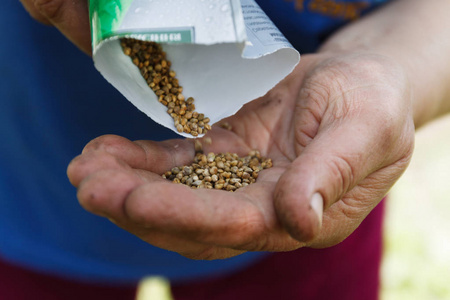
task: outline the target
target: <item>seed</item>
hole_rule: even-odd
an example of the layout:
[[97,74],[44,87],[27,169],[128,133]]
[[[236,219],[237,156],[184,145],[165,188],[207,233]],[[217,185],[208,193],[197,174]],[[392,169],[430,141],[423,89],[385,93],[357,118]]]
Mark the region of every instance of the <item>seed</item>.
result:
[[205,144],[207,145],[211,145],[212,143],[212,139],[210,137],[206,137],[203,139]]
[[[171,62],[166,59],[166,55],[161,45],[157,43],[125,38],[120,40],[120,43],[124,54],[130,57],[132,61],[138,68],[148,85],[155,93],[159,97],[158,101],[169,108],[167,112],[174,120],[174,125],[177,131],[186,133],[190,134],[195,137],[210,130],[209,119],[195,111],[194,98],[190,97],[186,100],[183,94],[183,87],[179,86],[179,81],[176,77],[176,72],[171,69]],[[201,116],[200,120],[203,119],[203,123],[197,124],[197,129],[193,130],[184,127],[192,117],[196,119],[191,123],[198,123],[198,116]],[[186,120],[175,122],[176,118],[185,115]],[[181,131],[178,124],[183,124],[183,130]]]
[[235,191],[237,188],[233,185],[227,185],[226,190],[229,191]]
[[221,124],[220,127],[221,127],[227,130],[232,130],[232,126],[227,122],[225,122]]
[[198,180],[197,180],[193,182],[192,185],[197,186],[201,185],[203,182],[204,181]]
[[194,146],[195,152],[198,153],[203,153],[203,147],[201,141],[199,139],[195,139]]
[[[199,188],[216,189],[228,191],[232,192],[256,182],[259,173],[262,169],[272,167],[272,160],[261,157],[259,153],[253,152],[249,156],[241,157],[234,153],[220,153],[216,154],[211,152],[206,155],[203,152],[200,141],[196,140],[194,143],[196,150],[196,154],[194,160],[191,165],[175,167],[163,174],[162,177],[177,183],[183,184],[195,189]],[[252,163],[252,168],[248,165]]]
[[217,174],[218,172],[218,168],[216,166],[212,166],[214,167],[210,168],[210,173],[213,174]]
[[192,170],[191,168],[186,166],[186,167],[183,168],[183,173],[184,175],[188,175],[192,174]]
[[207,161],[210,163],[214,161],[215,159],[215,154],[211,152],[209,153],[208,153],[207,157]]
[[194,103],[194,98],[190,97],[186,100],[186,102],[189,106],[190,105]]
[[230,183],[236,184],[234,183],[240,183],[241,181],[241,179],[239,178],[232,178],[231,180],[230,178]]
[[179,123],[176,127],[178,132],[181,132],[179,133],[183,132],[183,126],[180,124]]

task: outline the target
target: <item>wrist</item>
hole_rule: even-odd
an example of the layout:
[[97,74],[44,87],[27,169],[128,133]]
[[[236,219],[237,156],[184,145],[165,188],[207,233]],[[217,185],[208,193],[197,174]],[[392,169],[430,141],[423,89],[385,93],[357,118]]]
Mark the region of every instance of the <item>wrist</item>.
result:
[[319,52],[336,54],[354,52],[381,56],[392,62],[393,66],[402,67],[410,84],[415,127],[419,127],[444,113],[450,112],[450,73],[450,22],[446,16],[445,9],[450,7],[450,3],[435,0],[430,2],[415,0],[397,0],[390,3],[384,7],[360,20],[347,26],[332,36],[321,48]]

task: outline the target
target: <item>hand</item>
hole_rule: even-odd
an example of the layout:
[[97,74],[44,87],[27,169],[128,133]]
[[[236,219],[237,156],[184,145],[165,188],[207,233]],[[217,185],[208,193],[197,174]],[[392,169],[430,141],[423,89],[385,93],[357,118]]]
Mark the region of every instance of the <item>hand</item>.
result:
[[244,156],[252,149],[259,149],[264,156],[272,158],[274,167],[261,172],[256,183],[233,192],[202,189],[195,190],[163,179],[160,174],[176,166],[190,163],[194,156],[193,140],[171,140],[163,142],[141,141],[132,142],[117,136],[103,136],[90,142],[68,167],[68,175],[73,185],[78,187],[78,198],[82,206],[92,213],[107,217],[119,226],[153,245],[173,251],[194,259],[214,259],[234,256],[246,251],[286,251],[304,247],[327,247],[337,244],[354,231],[368,214],[380,201],[406,168],[412,154],[414,135],[409,88],[403,69],[387,58],[370,54],[354,53],[304,55],[300,64],[292,73],[265,96],[246,105],[235,115],[225,120],[233,127],[231,132],[216,126],[208,134],[213,143],[205,148],[205,152],[235,152]]
[[34,18],[43,24],[55,26],[60,31],[72,42],[83,51],[87,54],[91,56],[91,46],[89,18],[87,0],[20,0],[25,8],[30,14]]

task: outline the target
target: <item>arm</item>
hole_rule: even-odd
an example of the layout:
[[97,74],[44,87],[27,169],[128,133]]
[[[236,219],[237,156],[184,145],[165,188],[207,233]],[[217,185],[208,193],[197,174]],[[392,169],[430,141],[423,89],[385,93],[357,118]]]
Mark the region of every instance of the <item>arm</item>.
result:
[[357,51],[380,54],[390,58],[402,65],[408,77],[413,94],[413,108],[414,122],[417,128],[440,115],[450,112],[450,19],[448,15],[450,11],[450,1],[432,0],[427,1],[419,0],[396,0],[381,9],[357,22],[346,27],[333,36],[323,45],[320,52],[333,53],[344,51]]

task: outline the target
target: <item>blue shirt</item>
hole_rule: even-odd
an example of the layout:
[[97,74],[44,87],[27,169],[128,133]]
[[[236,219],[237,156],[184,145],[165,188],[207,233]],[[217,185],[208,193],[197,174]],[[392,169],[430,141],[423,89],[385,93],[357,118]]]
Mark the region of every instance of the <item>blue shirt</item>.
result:
[[[0,49],[0,104],[0,257],[29,268],[71,278],[103,281],[132,282],[148,275],[160,275],[176,280],[235,270],[260,258],[263,253],[247,253],[227,260],[209,261],[193,261],[176,254],[149,245],[106,220],[84,211],[77,202],[75,188],[70,185],[65,172],[70,160],[80,153],[85,144],[95,137],[105,134],[117,134],[132,139],[144,139],[159,140],[177,137],[173,132],[155,123],[134,107],[95,71],[91,58],[82,53],[62,36],[56,29],[41,25],[29,17],[18,1],[6,1],[0,11],[0,32],[3,40]],[[320,13],[319,1],[309,1],[259,0],[260,4],[293,44],[303,52],[313,51],[325,36],[350,19],[344,16],[331,17]],[[364,13],[370,6],[365,6],[359,13]],[[304,8],[295,10],[301,1]],[[379,1],[358,1],[372,4]]]

